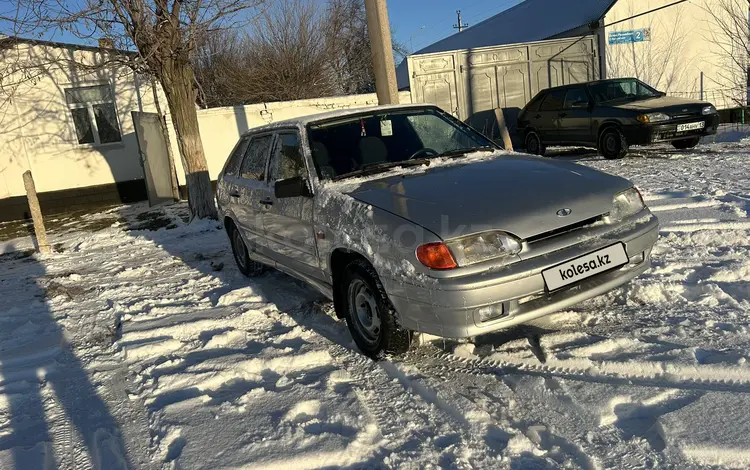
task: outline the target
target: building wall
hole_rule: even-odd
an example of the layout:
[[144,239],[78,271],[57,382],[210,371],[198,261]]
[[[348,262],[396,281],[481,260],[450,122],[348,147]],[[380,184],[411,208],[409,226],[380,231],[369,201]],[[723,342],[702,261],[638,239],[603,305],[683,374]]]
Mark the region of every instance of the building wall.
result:
[[[139,104],[145,111],[153,111],[153,96],[149,85],[141,85],[137,91],[132,72],[121,66],[109,66],[93,70],[77,64],[95,65],[107,61],[107,54],[100,51],[74,49],[20,43],[13,48],[2,51],[2,68],[15,70],[11,77],[4,77],[4,85],[0,91],[0,147],[6,151],[0,158],[0,199],[25,195],[21,173],[31,169],[39,193],[143,180],[143,175],[130,111],[139,110]],[[121,141],[103,144],[79,144],[71,111],[65,99],[65,89],[90,85],[108,85],[112,88]]]
[[[721,5],[728,5],[739,19],[740,35],[747,39],[748,5],[747,0],[692,0],[605,28],[607,78],[636,77],[670,95],[699,99],[701,95],[701,72],[703,72],[703,97],[721,109],[740,106],[746,103],[747,94],[746,49],[742,44],[747,42],[723,33],[717,18],[729,19]],[[605,24],[610,24],[672,3],[676,0],[619,0],[605,17]],[[630,31],[644,29],[650,31],[650,40],[612,45],[609,40],[613,32]]]
[[[251,128],[288,119],[339,109],[366,107],[378,105],[377,97],[375,93],[369,94],[280,102],[198,110],[198,118],[201,136],[211,179],[216,179],[231,151],[242,133]],[[176,137],[171,121],[168,117],[169,131],[173,154],[176,160],[178,180],[181,185],[185,185],[185,174],[179,156]],[[411,95],[408,91],[399,93],[400,103],[411,103]]]

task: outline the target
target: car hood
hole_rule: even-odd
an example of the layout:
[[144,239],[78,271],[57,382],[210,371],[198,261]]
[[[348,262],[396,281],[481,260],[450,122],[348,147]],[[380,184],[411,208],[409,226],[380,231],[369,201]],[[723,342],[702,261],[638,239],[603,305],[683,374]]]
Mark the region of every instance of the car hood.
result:
[[673,97],[663,96],[616,105],[615,107],[619,108],[645,112],[662,111],[679,114],[685,114],[695,112],[701,113],[702,109],[710,104],[699,101]]
[[[392,176],[366,182],[348,194],[355,199],[390,212],[424,227],[444,239],[490,230],[502,230],[524,239],[608,213],[612,209],[613,195],[632,186],[627,180],[568,162],[556,162],[526,155],[506,155],[492,160],[462,165],[430,168],[423,172]],[[556,213],[565,208],[569,214],[563,218]]]

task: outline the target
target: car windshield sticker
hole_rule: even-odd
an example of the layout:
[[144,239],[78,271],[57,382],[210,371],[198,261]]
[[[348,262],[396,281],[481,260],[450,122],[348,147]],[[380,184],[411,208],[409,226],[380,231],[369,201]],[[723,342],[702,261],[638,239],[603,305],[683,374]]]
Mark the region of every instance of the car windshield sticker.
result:
[[361,137],[365,137],[367,136],[364,119],[362,119],[360,120],[361,126]]
[[391,120],[381,120],[380,123],[381,136],[393,136],[392,122]]

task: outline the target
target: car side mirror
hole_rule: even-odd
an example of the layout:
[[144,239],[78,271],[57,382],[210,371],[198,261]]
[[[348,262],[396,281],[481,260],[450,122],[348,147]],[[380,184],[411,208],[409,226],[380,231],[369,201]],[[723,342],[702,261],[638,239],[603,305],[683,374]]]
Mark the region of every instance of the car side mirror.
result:
[[306,180],[300,176],[295,177],[283,180],[277,181],[274,186],[274,191],[276,199],[298,197],[312,197],[313,195]]

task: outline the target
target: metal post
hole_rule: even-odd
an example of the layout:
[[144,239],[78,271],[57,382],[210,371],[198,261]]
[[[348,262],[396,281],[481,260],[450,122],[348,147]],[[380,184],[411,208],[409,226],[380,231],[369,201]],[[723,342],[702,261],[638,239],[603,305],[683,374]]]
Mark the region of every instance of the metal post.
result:
[[43,254],[49,254],[51,251],[48,241],[44,224],[43,217],[37,195],[31,171],[27,171],[23,173],[23,180],[27,196],[28,204],[31,214],[37,243],[39,252]]
[[701,71],[700,74],[700,100],[703,101],[704,99],[704,72]]
[[391,35],[387,9],[386,0],[365,0],[366,17],[371,48],[378,100],[380,105],[389,104],[398,104],[399,102]]

